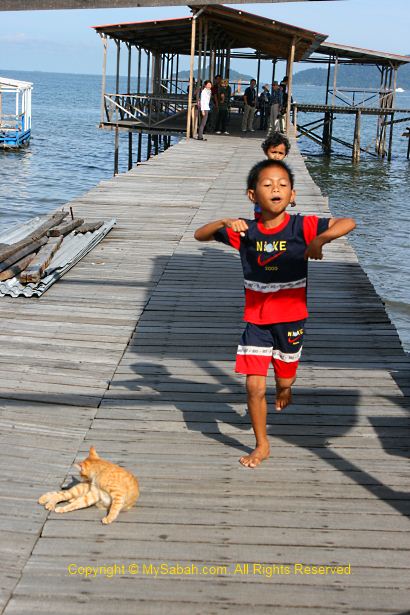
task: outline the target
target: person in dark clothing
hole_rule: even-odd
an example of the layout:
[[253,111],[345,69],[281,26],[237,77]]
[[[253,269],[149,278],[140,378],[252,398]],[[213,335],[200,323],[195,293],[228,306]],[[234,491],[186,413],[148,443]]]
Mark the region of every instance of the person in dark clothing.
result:
[[283,93],[277,81],[275,81],[272,86],[271,99],[271,108],[269,120],[269,125],[268,130],[269,134],[273,134],[276,129],[276,121],[279,120],[279,128],[282,133],[283,129],[283,125],[282,127],[280,117],[283,104]]
[[227,79],[221,81],[221,85],[219,86],[217,94],[218,108],[218,112],[216,124],[216,134],[222,134],[220,133],[228,134],[227,127],[228,118],[231,93],[231,89]]
[[267,130],[268,120],[270,113],[271,97],[269,85],[265,84],[260,95],[259,94],[259,99],[258,104],[260,112],[260,127],[259,125],[260,130]]
[[257,95],[256,86],[256,80],[252,79],[249,87],[245,89],[244,96],[244,110],[242,124],[242,132],[249,130],[254,133],[253,123],[256,110]]

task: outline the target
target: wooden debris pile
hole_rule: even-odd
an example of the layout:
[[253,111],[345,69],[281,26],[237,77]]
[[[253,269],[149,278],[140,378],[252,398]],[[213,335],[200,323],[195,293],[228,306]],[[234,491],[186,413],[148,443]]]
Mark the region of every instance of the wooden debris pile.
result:
[[100,228],[104,223],[100,221],[93,223],[84,223],[84,219],[76,218],[66,221],[68,213],[63,211],[51,215],[34,231],[19,241],[12,244],[0,244],[0,282],[18,276],[21,283],[25,284],[32,283],[38,283],[45,272],[53,257],[62,244],[64,237],[73,231],[77,233],[83,233],[92,232]]

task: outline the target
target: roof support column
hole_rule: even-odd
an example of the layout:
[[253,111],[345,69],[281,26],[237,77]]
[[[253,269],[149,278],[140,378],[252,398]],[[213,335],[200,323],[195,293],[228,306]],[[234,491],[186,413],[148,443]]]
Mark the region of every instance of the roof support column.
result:
[[276,68],[277,59],[273,59],[272,62],[272,83],[270,85],[272,86],[275,80]]
[[115,128],[114,151],[114,175],[118,175],[119,163],[119,139],[118,116],[118,107],[119,83],[120,61],[120,52],[121,44],[119,40],[116,40],[117,50],[116,75],[116,90],[115,103],[116,101],[115,109],[115,113],[116,123]]
[[257,96],[259,91],[260,73],[260,69],[261,65],[260,54],[258,53],[257,72],[256,86]]
[[225,79],[228,79],[229,81],[230,75],[230,67],[231,51],[231,47],[229,46],[226,51],[226,55],[225,74]]
[[197,80],[197,86],[199,86],[199,83],[202,78],[202,67],[203,45],[203,20],[199,18],[199,30],[198,55],[198,59]]
[[339,56],[337,55],[336,54],[334,66],[333,84],[333,88],[332,105],[333,106],[335,105],[335,101],[337,86],[337,78],[338,66]]
[[137,74],[137,94],[141,93],[140,92],[141,82],[141,47],[138,47],[138,56],[137,67],[138,65]]
[[208,47],[208,22],[205,16],[205,24],[204,31],[205,29],[204,38],[204,57],[203,76],[203,80],[207,77],[206,72],[207,53]]
[[291,46],[288,58],[287,67],[287,75],[288,79],[287,86],[287,97],[286,120],[286,131],[289,135],[291,128],[290,119],[290,115],[292,95],[293,69],[295,53],[296,42],[296,38],[293,37]]
[[[128,50],[128,62],[127,85],[127,92],[128,104],[124,107],[131,109],[131,55],[132,47],[130,43],[126,43]],[[128,130],[128,170],[132,169],[132,130]]]
[[[104,121],[105,99],[106,81],[106,70],[107,58],[108,40],[106,34],[100,34],[103,44],[103,58],[102,81],[102,88],[101,109],[101,113],[100,122],[103,123]],[[1,100],[0,102],[1,107]],[[0,113],[1,115],[1,108]],[[0,98],[1,99],[1,95]]]
[[191,112],[192,108],[193,86],[194,61],[195,53],[196,22],[195,15],[194,14],[191,23],[191,42],[190,65],[190,74],[189,79],[188,98],[187,120],[186,131],[186,137],[188,140],[191,136]]

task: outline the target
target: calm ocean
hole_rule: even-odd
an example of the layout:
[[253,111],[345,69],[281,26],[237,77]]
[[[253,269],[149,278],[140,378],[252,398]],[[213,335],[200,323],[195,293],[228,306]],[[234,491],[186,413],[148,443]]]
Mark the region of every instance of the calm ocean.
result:
[[[113,171],[113,133],[97,129],[99,120],[101,77],[93,75],[80,75],[0,70],[0,75],[33,82],[33,136],[29,148],[16,152],[0,152],[0,230],[32,217],[55,209],[94,186],[101,180],[110,177]],[[337,146],[335,155],[328,159],[324,158],[319,147],[306,138],[300,139],[300,147],[307,160],[308,168],[323,192],[329,195],[332,213],[336,216],[350,215],[356,218],[358,227],[351,239],[361,263],[384,302],[398,330],[406,350],[410,352],[410,211],[408,200],[410,181],[410,162],[406,160],[407,139],[400,136],[407,124],[399,124],[395,129],[394,159],[389,163],[364,155],[360,164],[353,167],[347,149]],[[311,86],[297,86],[294,99],[300,102],[324,102],[324,88]],[[334,135],[351,141],[354,121],[348,116],[338,116],[335,124]],[[375,134],[376,118],[363,118],[363,144],[370,145]],[[127,169],[126,134],[122,134],[120,148],[120,172]],[[396,106],[410,109],[410,92],[398,93]],[[306,123],[314,119],[313,114],[307,114]],[[299,123],[305,119],[300,113]]]

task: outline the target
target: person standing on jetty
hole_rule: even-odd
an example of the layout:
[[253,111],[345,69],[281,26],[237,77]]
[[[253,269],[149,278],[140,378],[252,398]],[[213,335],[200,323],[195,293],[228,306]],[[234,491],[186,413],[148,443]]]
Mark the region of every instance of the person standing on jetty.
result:
[[271,108],[270,113],[268,130],[268,134],[272,134],[276,129],[276,123],[279,119],[279,130],[283,132],[282,122],[280,118],[281,110],[284,104],[283,100],[284,100],[283,92],[279,85],[277,81],[274,81],[272,85],[271,100]]
[[256,111],[257,95],[256,88],[256,79],[251,79],[249,87],[245,89],[244,96],[244,109],[241,128],[242,132],[246,132],[248,131],[255,132],[253,125],[255,115]]
[[355,221],[350,218],[319,218],[315,216],[288,215],[286,209],[295,198],[294,177],[289,167],[283,161],[266,159],[256,164],[250,171],[247,181],[247,193],[250,200],[259,204],[262,212],[260,220],[233,219],[227,218],[211,222],[196,230],[195,238],[200,241],[216,240],[231,246],[240,252],[244,276],[245,296],[244,320],[247,324],[238,347],[235,372],[246,375],[247,403],[257,444],[251,454],[241,457],[240,464],[253,469],[269,456],[270,450],[266,427],[267,412],[266,381],[269,365],[273,364],[276,383],[276,411],[282,411],[291,401],[291,388],[296,378],[297,367],[301,354],[305,320],[308,316],[306,304],[307,259],[323,259],[322,249],[325,244],[347,234],[355,228]]
[[206,80],[203,85],[202,91],[201,92],[199,104],[200,104],[200,118],[201,120],[199,126],[197,140],[204,140],[203,134],[208,117],[210,109],[210,105],[211,93],[212,84],[210,80]]

